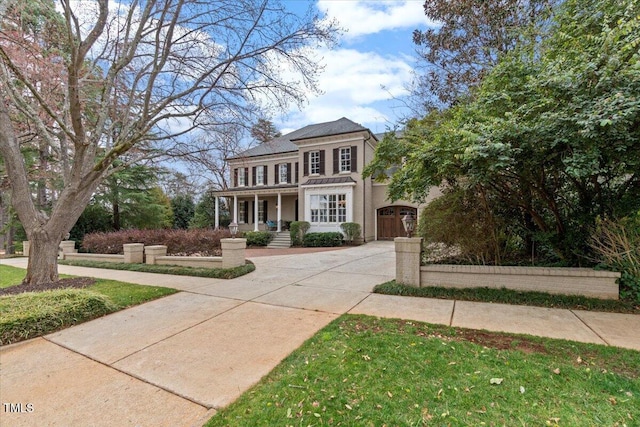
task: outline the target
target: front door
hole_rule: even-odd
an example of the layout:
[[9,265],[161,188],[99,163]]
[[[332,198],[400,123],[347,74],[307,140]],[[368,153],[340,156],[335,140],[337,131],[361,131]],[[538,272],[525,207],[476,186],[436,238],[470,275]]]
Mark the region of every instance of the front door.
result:
[[402,218],[409,213],[417,217],[417,209],[415,208],[404,206],[390,206],[378,209],[377,218],[377,236],[378,240],[391,240],[396,237],[401,237],[406,235],[402,222]]

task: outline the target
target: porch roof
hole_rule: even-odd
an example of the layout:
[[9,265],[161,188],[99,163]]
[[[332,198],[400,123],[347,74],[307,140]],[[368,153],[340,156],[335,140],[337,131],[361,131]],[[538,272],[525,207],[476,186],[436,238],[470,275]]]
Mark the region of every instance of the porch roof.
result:
[[214,192],[214,195],[219,197],[242,196],[252,196],[256,194],[261,195],[276,195],[279,193],[283,195],[298,195],[298,184],[289,184],[287,185],[266,186],[246,187],[240,187],[217,191]]

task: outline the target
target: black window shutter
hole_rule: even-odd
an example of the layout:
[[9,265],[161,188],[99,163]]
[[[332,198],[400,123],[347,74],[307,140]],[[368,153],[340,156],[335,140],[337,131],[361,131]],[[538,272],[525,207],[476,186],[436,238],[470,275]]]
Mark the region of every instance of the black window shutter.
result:
[[291,163],[287,163],[287,183],[291,183],[291,168],[292,164]]
[[357,146],[352,146],[351,149],[351,172],[357,172]]
[[245,185],[248,185],[249,179],[248,181],[249,173],[248,168],[242,168],[244,169],[245,179]]
[[296,183],[298,182],[299,170],[299,162],[295,162],[295,170],[294,183]]
[[279,174],[279,165],[277,164],[275,165],[274,166],[274,184],[278,185],[280,181]]
[[238,185],[238,170],[236,167],[233,172],[233,180],[232,185],[233,187],[237,187]]
[[325,150],[320,150],[319,153],[319,164],[320,174],[323,175],[325,174]]
[[251,204],[251,217],[250,215],[251,220],[250,223],[255,223],[255,201],[252,201]]
[[263,167],[264,185],[268,185],[268,168],[265,164]]
[[340,158],[339,153],[340,149],[339,148],[335,148],[334,150],[333,148],[333,173],[337,175],[340,171]]
[[244,201],[244,217],[240,220],[244,223],[248,223],[248,201]]
[[265,223],[266,223],[267,219],[268,205],[267,200],[263,200],[263,218],[260,219]]
[[309,152],[304,152],[303,155],[303,176],[308,176],[309,174]]
[[256,166],[252,167],[252,185],[255,186],[256,184]]

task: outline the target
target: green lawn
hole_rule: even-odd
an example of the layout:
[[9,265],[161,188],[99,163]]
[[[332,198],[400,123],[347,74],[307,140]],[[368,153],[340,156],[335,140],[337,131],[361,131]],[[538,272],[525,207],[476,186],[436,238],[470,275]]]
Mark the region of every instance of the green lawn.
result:
[[488,302],[556,308],[598,311],[640,314],[640,306],[637,302],[620,300],[608,300],[579,296],[557,295],[541,292],[525,292],[506,289],[484,288],[466,288],[424,287],[418,288],[397,283],[393,280],[376,286],[372,292],[382,294],[445,299],[481,302]]
[[[177,290],[163,287],[147,286],[102,279],[97,279],[95,283],[84,289],[58,290],[14,295],[0,296],[0,346],[50,333],[94,318],[178,292]],[[4,288],[19,284],[25,276],[25,270],[9,266],[0,265],[0,287]]]
[[463,426],[557,426],[622,426],[640,425],[640,353],[630,350],[556,340],[463,330],[408,321],[376,319],[372,317],[345,315],[328,325],[287,358],[256,386],[210,419],[206,426],[420,426],[424,425]]

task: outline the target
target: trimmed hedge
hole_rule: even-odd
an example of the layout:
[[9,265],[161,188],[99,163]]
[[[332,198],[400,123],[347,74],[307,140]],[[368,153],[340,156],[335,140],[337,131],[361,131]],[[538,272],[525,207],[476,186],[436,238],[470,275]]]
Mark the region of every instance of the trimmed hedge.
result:
[[303,244],[305,234],[306,234],[310,227],[310,223],[306,221],[293,221],[290,225],[290,234],[291,240],[293,245],[299,245]]
[[247,240],[247,246],[267,246],[271,240],[272,240],[273,236],[270,232],[266,231],[248,231],[243,233],[243,237]]
[[351,243],[357,238],[359,238],[361,233],[361,228],[360,224],[353,222],[346,222],[339,225],[345,237],[345,240]]
[[342,233],[338,232],[316,232],[312,233],[307,233],[304,237],[303,242],[303,246],[310,247],[332,247],[341,246],[343,241],[343,237]]
[[155,245],[167,245],[167,255],[189,255],[198,254],[204,256],[221,256],[221,239],[232,237],[227,229],[191,229],[187,230],[173,229],[157,229],[155,230],[124,230],[107,233],[102,232],[86,234],[82,242],[81,248],[85,251],[92,253],[111,254],[123,254],[123,244],[132,243],[142,243],[146,246]]
[[62,289],[35,293],[31,292],[8,296],[0,297],[0,345],[5,345],[43,335],[95,318],[117,311],[118,307],[106,296],[85,289]]

